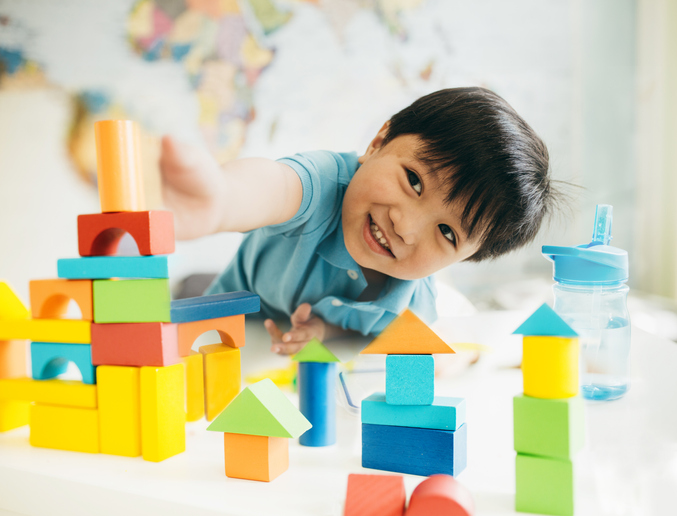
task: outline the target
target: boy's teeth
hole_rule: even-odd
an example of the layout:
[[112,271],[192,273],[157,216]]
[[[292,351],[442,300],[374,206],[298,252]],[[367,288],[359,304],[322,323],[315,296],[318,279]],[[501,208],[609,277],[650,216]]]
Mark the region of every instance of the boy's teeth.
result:
[[375,238],[384,248],[389,250],[389,246],[383,234],[375,223],[371,223],[370,227],[372,234]]

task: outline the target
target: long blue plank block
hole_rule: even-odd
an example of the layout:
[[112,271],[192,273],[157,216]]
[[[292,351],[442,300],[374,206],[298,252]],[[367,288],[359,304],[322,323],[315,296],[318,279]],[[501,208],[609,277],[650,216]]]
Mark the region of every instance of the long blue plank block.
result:
[[467,424],[462,424],[457,431],[448,431],[395,426],[375,425],[362,423],[362,466],[366,468],[425,476],[442,473],[455,476],[465,469],[467,460]]
[[335,397],[336,363],[300,362],[298,373],[298,384],[300,407],[300,411],[311,423],[313,427],[300,436],[299,443],[304,446],[319,447],[333,445],[336,441],[336,406]]
[[361,408],[361,422],[370,424],[422,428],[455,431],[466,421],[466,404],[463,398],[446,397],[440,396],[435,397],[432,405],[422,406],[416,406],[394,405],[386,403],[386,395],[382,393],[374,393],[362,401]]
[[148,279],[162,279],[169,278],[168,255],[154,255],[152,256],[106,256],[71,258],[57,260],[57,274],[59,278],[70,279],[108,279],[112,278],[135,279],[139,278]]
[[254,313],[260,310],[260,297],[247,291],[236,291],[176,300],[171,302],[170,318],[172,323],[180,323],[219,318],[243,314]]

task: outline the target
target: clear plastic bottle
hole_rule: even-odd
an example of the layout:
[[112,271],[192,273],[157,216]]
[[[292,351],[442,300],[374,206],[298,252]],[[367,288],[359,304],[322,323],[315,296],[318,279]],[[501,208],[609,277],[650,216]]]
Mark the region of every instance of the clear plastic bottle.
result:
[[612,400],[622,397],[629,387],[630,322],[627,307],[627,296],[629,289],[625,284],[628,278],[628,259],[626,251],[609,246],[611,235],[612,207],[608,205],[598,205],[596,215],[593,241],[589,244],[573,247],[543,246],[543,254],[554,263],[554,309],[579,335],[581,350],[581,391],[584,398],[594,400]]

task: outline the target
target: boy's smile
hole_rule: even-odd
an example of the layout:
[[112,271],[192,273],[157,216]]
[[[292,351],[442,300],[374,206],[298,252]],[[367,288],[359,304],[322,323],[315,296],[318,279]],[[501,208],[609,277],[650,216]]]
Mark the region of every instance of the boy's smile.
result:
[[349,253],[362,268],[371,269],[396,278],[407,280],[423,278],[451,264],[468,258],[478,250],[479,244],[466,238],[460,223],[463,204],[445,205],[446,194],[439,181],[415,156],[421,142],[417,136],[405,135],[395,138],[385,146],[381,145],[387,129],[387,123],[370,144],[366,152],[359,160],[361,164],[347,188],[342,207],[342,220],[345,244]]

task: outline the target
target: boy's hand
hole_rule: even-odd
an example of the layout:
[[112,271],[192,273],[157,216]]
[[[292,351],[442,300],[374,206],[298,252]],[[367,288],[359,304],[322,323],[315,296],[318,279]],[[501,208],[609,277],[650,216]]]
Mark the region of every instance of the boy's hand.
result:
[[271,337],[272,344],[271,351],[276,353],[288,355],[294,354],[301,350],[314,336],[323,341],[325,335],[326,325],[324,321],[311,313],[311,305],[308,303],[302,303],[290,317],[291,325],[291,329],[284,334],[272,320],[268,319],[263,323]]

